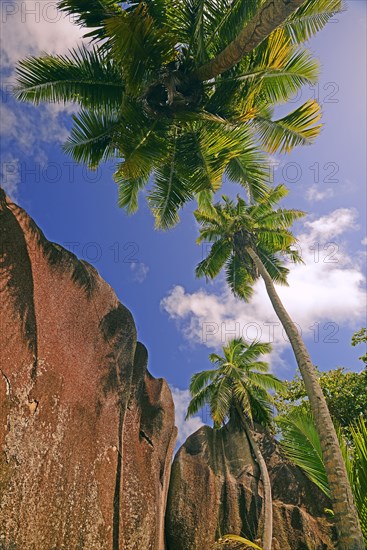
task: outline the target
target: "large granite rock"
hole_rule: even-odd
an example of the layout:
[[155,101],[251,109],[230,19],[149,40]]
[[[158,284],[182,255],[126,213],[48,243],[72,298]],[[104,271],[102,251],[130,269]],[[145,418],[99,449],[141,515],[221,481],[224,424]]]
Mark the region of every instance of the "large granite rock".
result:
[[[259,543],[262,531],[262,485],[259,479],[259,469],[253,458],[245,434],[230,426],[217,430],[204,426],[188,438],[175,457],[172,469],[166,516],[166,534],[168,550],[211,550],[216,540],[221,536],[229,533],[241,535]],[[332,528],[325,516],[324,507],[331,507],[326,498],[298,469],[287,462],[281,455],[272,437],[258,433],[256,436],[268,466],[272,484],[274,529],[273,550],[330,550],[334,548]]]
[[147,356],[145,348],[136,341],[136,329],[130,312],[120,303],[112,290],[98,275],[95,269],[58,245],[48,242],[32,220],[0,191],[0,472],[0,549],[5,550],[97,550],[111,549],[164,550],[164,518],[171,463],[176,433],[172,398],[165,380],[152,378],[146,370]]

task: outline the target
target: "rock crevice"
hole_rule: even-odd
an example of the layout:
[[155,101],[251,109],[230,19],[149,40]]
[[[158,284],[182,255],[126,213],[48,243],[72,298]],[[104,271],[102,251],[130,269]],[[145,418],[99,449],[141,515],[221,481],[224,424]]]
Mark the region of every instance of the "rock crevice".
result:
[[[77,259],[72,253],[49,241],[24,211],[8,199],[1,190],[0,195],[0,366],[2,375],[0,379],[0,547],[4,549],[31,550],[106,550],[129,549],[164,550],[164,518],[169,477],[176,434],[172,396],[165,381],[151,377],[147,370],[147,351],[137,342],[136,329],[132,316],[92,266]],[[152,444],[140,436],[145,433]]]

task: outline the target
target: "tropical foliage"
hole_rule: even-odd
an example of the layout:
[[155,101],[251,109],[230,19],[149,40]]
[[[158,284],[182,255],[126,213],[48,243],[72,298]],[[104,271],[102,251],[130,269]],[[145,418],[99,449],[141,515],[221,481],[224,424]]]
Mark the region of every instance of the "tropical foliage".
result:
[[148,201],[156,217],[157,225],[166,228],[178,222],[178,209],[195,197],[203,209],[220,186],[223,176],[240,183],[255,199],[263,196],[269,176],[265,152],[290,151],[294,146],[310,144],[319,132],[320,109],[316,102],[309,100],[281,118],[273,117],[273,106],[288,101],[303,85],[316,83],[318,64],[302,44],[342,8],[341,0],[300,0],[291,5],[302,5],[258,44],[235,64],[213,78],[200,78],[200,68],[221,53],[268,5],[260,0],[155,0],[120,3],[108,0],[61,0],[57,5],[87,31],[85,36],[92,42],[91,46],[73,50],[67,55],[30,57],[20,62],[17,68],[17,97],[24,101],[73,102],[81,106],[64,149],[77,161],[85,163],[92,169],[110,158],[118,163],[114,178],[119,186],[119,204],[131,213],[138,208],[138,196],[152,175],[154,182],[148,193]]
[[[330,498],[330,491],[322,455],[320,442],[311,413],[303,406],[298,406],[287,414],[278,418],[277,422],[281,429],[281,435],[280,444],[287,457],[305,472],[305,474]],[[350,425],[351,442],[347,441],[342,431],[338,429],[338,435],[349,479],[351,485],[365,540],[367,544],[367,423],[362,415]]]
[[213,548],[213,550],[219,550],[226,547],[226,550],[246,550],[248,549],[263,550],[262,548],[248,539],[237,535],[230,534],[222,536]]
[[[342,430],[347,439],[350,439],[350,432],[349,428],[359,416],[366,413],[367,409],[367,367],[360,372],[346,371],[343,367],[338,368],[323,372],[317,371],[318,379],[326,399],[331,415],[335,422]],[[275,397],[276,404],[279,414],[286,415],[299,406],[309,410],[309,405],[306,391],[304,383],[299,374],[296,374],[292,381],[284,381],[285,387],[285,391]]]
[[[356,346],[360,344],[366,344],[367,340],[367,331],[366,327],[362,327],[360,330],[355,333],[352,337],[352,346]],[[366,351],[359,359],[365,363],[367,366],[367,353]]]

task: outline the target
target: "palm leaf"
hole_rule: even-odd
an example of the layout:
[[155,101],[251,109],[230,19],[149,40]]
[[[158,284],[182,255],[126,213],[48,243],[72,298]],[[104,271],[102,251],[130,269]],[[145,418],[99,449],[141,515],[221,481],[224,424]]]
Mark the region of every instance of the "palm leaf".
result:
[[168,159],[161,166],[156,168],[153,188],[148,196],[148,201],[152,209],[156,219],[156,226],[163,229],[171,227],[179,221],[178,211],[185,202],[193,198],[193,193],[190,187],[190,183],[183,178],[179,170],[179,156],[177,150],[177,138],[175,136]]
[[320,442],[313,420],[311,413],[300,408],[294,411],[285,417],[280,417],[276,420],[282,431],[282,438],[280,442],[281,448],[289,459],[304,471],[308,478],[314,483],[329,497],[330,493],[323,461]]
[[230,256],[232,250],[232,246],[230,240],[220,239],[213,243],[210,251],[207,257],[199,263],[195,271],[196,276],[200,277],[204,276],[210,278],[214,278],[220,271]]
[[117,114],[109,111],[94,111],[82,110],[77,116],[73,116],[74,124],[71,134],[63,147],[64,151],[70,154],[76,161],[85,163],[92,169],[97,167],[101,161],[114,157],[116,153],[116,147],[114,138],[120,122]]
[[192,416],[196,415],[204,406],[205,404],[210,403],[211,395],[213,391],[213,385],[208,385],[203,388],[194,395],[192,397],[189,404],[186,416],[185,418],[187,419]]
[[319,134],[322,125],[315,125],[320,119],[320,107],[316,101],[312,100],[308,101],[289,114],[282,118],[277,120],[272,120],[259,117],[254,117],[254,123],[259,135],[259,137],[265,148],[271,153],[278,151],[282,153],[289,152],[295,147],[301,145],[309,145]]
[[195,395],[201,391],[209,382],[213,380],[218,373],[218,369],[212,369],[210,370],[202,371],[193,375],[191,379],[189,388],[192,395]]
[[[257,550],[262,550],[262,548],[248,539],[245,538],[240,536],[231,534],[227,534],[222,537],[218,542],[220,544],[227,544],[227,542],[241,543],[243,549],[251,548]],[[236,544],[236,548],[240,549],[241,547],[237,545]]]
[[294,42],[298,44],[308,40],[325,26],[328,21],[338,13],[342,12],[345,8],[343,0],[308,0],[284,23],[283,27],[286,33],[292,40]]
[[41,101],[58,102],[74,101],[85,107],[99,107],[104,104],[117,106],[121,104],[124,88],[122,78],[115,64],[105,56],[101,55],[96,49],[88,50],[84,47],[76,50],[71,50],[67,56],[56,56],[30,57],[20,61],[16,69],[18,85],[15,90],[17,98],[23,101],[27,100],[37,104]]
[[58,9],[73,17],[76,23],[81,26],[92,29],[92,30],[85,34],[84,37],[89,37],[95,40],[101,40],[105,38],[105,31],[104,24],[106,20],[112,16],[117,15],[122,13],[122,9],[118,2],[114,0],[60,0],[57,5]]
[[167,30],[158,26],[145,3],[141,2],[132,10],[126,10],[120,15],[109,18],[105,23],[106,32],[108,36],[112,55],[117,65],[121,67],[126,87],[133,96],[137,96],[149,82],[154,82],[163,63],[169,63],[175,59],[176,53],[171,35]]
[[229,179],[234,182],[239,182],[248,192],[251,200],[257,200],[265,196],[268,190],[268,184],[270,177],[270,169],[267,158],[256,146],[249,146],[243,148],[239,155],[230,160],[226,168],[226,174]]
[[253,289],[254,281],[243,264],[239,259],[237,255],[232,254],[231,259],[227,262],[225,270],[226,270],[226,279],[227,283],[234,295],[242,299],[247,302],[250,300],[253,294]]

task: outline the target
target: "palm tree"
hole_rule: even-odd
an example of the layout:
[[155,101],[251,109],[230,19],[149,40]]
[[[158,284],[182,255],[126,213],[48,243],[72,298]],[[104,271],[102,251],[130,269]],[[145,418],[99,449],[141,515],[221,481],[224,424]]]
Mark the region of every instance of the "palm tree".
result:
[[192,398],[188,408],[187,417],[194,415],[207,403],[216,429],[224,425],[227,419],[234,424],[238,424],[244,429],[259,467],[264,489],[264,521],[263,544],[264,550],[271,550],[272,536],[272,501],[270,479],[266,464],[259,447],[252,434],[254,420],[267,428],[271,423],[273,398],[268,390],[283,390],[283,383],[268,372],[269,368],[267,363],[259,360],[260,356],[271,351],[271,344],[256,342],[249,344],[241,339],[233,339],[223,349],[223,356],[214,353],[209,356],[210,361],[215,365],[214,369],[203,371],[192,376],[190,384],[190,390]]
[[[286,456],[306,474],[312,482],[316,485],[330,498],[330,490],[323,461],[320,442],[315,426],[313,416],[305,406],[296,406],[288,414],[278,417],[277,422],[281,430],[281,437],[280,444]],[[367,544],[367,422],[361,415],[350,428],[351,441],[348,441],[342,430],[338,428],[337,433],[345,464],[355,500],[364,538]]]
[[154,182],[147,197],[159,227],[167,228],[178,222],[178,210],[188,201],[195,198],[202,208],[210,204],[213,193],[220,187],[223,175],[243,185],[255,199],[263,194],[270,176],[264,151],[288,151],[296,146],[310,143],[319,134],[319,107],[315,101],[308,101],[280,119],[273,119],[273,106],[287,102],[303,85],[316,83],[319,65],[301,44],[321,28],[341,7],[341,0],[172,0],[131,1],[123,3],[110,0],[61,0],[58,8],[77,19],[77,23],[88,30],[85,36],[93,42],[90,47],[73,50],[67,55],[28,57],[17,66],[17,98],[35,103],[72,101],[81,107],[74,119],[74,126],[64,148],[76,161],[85,163],[94,170],[102,161],[112,159],[118,163],[114,177],[119,186],[119,204],[129,212],[137,210],[139,194],[153,175]]
[[214,241],[208,256],[197,266],[196,275],[214,278],[225,267],[227,281],[234,294],[248,302],[252,294],[254,284],[261,276],[275,311],[284,328],[293,349],[305,386],[319,437],[332,500],[339,540],[339,547],[344,550],[360,550],[364,548],[363,538],[345,466],[332,420],[313,365],[302,338],[276,292],[274,283],[287,284],[288,269],[284,265],[285,259],[295,262],[302,261],[297,251],[292,246],[297,242],[290,229],[293,222],[303,216],[303,212],[281,208],[273,209],[279,200],[287,195],[287,190],[282,184],[271,190],[256,204],[248,204],[239,197],[236,203],[225,197],[223,204],[216,203],[211,212],[196,211],[196,218],[201,226],[199,241]]

